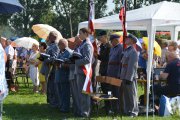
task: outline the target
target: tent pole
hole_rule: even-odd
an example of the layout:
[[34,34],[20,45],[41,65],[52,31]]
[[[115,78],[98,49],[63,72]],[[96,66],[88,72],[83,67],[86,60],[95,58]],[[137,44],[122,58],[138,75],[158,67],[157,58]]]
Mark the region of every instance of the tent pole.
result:
[[151,23],[148,27],[148,40],[149,38],[148,45],[148,56],[147,71],[146,69],[147,73],[147,94],[146,98],[147,96],[146,109],[146,116],[148,120],[149,103],[149,99],[150,85],[151,74],[152,68],[153,54],[154,48],[153,50],[154,46],[155,34],[155,26],[153,26],[152,20]]
[[177,26],[174,26],[172,30],[170,31],[171,33],[171,40],[173,41],[177,41],[178,39],[178,33]]

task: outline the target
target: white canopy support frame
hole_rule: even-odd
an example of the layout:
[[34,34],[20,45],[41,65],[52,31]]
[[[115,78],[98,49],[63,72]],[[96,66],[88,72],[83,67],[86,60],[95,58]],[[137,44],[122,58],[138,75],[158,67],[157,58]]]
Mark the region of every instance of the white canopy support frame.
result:
[[147,110],[146,115],[148,119],[149,104],[149,100],[150,86],[151,77],[153,65],[152,66],[153,56],[154,48],[153,50],[154,46],[155,34],[156,29],[155,28],[157,27],[153,26],[153,20],[149,26],[148,27],[148,31],[147,29],[148,33],[148,40],[149,38],[148,45],[148,56],[147,71],[146,69],[147,73],[147,92],[146,96],[147,94],[146,98],[147,97],[146,101],[147,99],[146,104],[146,112]]

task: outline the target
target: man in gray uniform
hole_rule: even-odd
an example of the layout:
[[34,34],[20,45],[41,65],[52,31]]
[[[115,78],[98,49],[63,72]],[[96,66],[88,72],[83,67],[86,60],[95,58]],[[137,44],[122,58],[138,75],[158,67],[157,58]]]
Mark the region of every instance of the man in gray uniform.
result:
[[[121,68],[121,60],[123,47],[122,46],[119,42],[119,36],[117,35],[112,35],[111,34],[110,39],[112,46],[111,50],[110,48],[109,59],[107,71],[107,76],[113,77],[115,78],[119,78],[119,76]],[[120,88],[116,86],[111,85],[110,88],[110,89],[112,92],[113,96],[118,98],[118,101],[113,102],[113,106],[112,104],[114,112],[116,113],[120,112]]]
[[83,117],[89,117],[90,111],[90,96],[86,94],[82,93],[82,90],[85,82],[86,76],[83,70],[83,66],[92,64],[93,52],[93,47],[88,37],[89,35],[89,31],[85,28],[81,28],[83,29],[80,29],[79,33],[80,39],[84,40],[83,41],[79,47],[78,48],[79,53],[83,56],[81,57],[83,58],[75,60],[75,73],[77,76],[77,84],[78,90],[79,104],[78,108],[80,111],[80,115],[78,116]]
[[136,44],[137,40],[132,34],[130,34],[126,37],[125,42],[126,46],[127,44],[127,48],[124,50],[122,60],[122,66],[120,78],[123,80],[123,85],[122,83],[123,90],[124,108],[124,113],[129,116],[132,117],[134,117],[138,115],[138,109],[137,92],[137,86],[136,75],[138,63],[138,57],[137,52],[133,46],[133,44]]

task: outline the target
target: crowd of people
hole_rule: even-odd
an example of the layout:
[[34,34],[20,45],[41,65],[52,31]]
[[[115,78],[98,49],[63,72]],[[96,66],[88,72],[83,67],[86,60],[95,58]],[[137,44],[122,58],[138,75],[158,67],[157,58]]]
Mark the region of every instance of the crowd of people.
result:
[[[95,80],[96,76],[95,72],[96,62],[100,60],[99,71],[99,76],[107,76],[117,78],[122,80],[121,87],[118,87],[104,83],[101,83],[101,89],[104,94],[107,94],[110,90],[113,96],[118,98],[118,100],[112,103],[112,109],[109,102],[105,101],[104,107],[107,114],[108,114],[112,111],[116,113],[122,113],[127,116],[134,117],[138,116],[139,109],[138,108],[137,83],[137,71],[138,67],[143,68],[144,75],[145,73],[146,75],[147,51],[142,42],[142,51],[137,51],[134,46],[138,40],[133,34],[128,34],[125,39],[126,48],[124,48],[120,42],[120,36],[115,34],[108,36],[106,31],[102,31],[97,35],[98,43],[98,50],[96,51],[89,37],[90,34],[88,28],[83,28],[79,30],[79,35],[75,37],[74,47],[69,49],[68,40],[64,39],[65,38],[59,40],[56,32],[52,31],[47,38],[46,43],[34,44],[33,45],[30,51],[23,48],[13,48],[11,45],[11,41],[1,37],[1,43],[7,55],[6,70],[6,78],[11,79],[9,85],[13,84],[13,74],[15,74],[16,66],[25,67],[33,84],[33,92],[45,94],[47,95],[47,103],[54,108],[58,108],[61,112],[66,113],[70,112],[70,108],[71,104],[70,99],[72,95],[73,105],[73,112],[75,116],[82,117],[89,117],[90,115],[91,109],[93,102],[90,95],[82,93],[82,91],[86,77],[86,73],[84,71],[84,66],[89,66],[94,70],[92,76],[92,85],[94,89],[97,85]],[[176,94],[180,92],[180,65],[178,45],[174,40],[168,44],[164,42],[162,49],[162,57],[160,58],[154,55],[154,63],[157,63],[156,66],[166,67],[164,73],[159,77],[167,79],[167,83],[166,89],[169,93],[164,93],[165,90],[161,91],[155,90],[158,95],[163,94],[169,94],[171,92]],[[55,62],[55,59],[60,59],[64,60],[68,59],[72,56],[73,52],[77,52],[81,54],[81,58],[71,60],[71,62]],[[40,59],[41,53],[47,53],[50,57],[46,59]],[[96,89],[92,90],[96,93]],[[41,85],[41,91],[39,88]]]

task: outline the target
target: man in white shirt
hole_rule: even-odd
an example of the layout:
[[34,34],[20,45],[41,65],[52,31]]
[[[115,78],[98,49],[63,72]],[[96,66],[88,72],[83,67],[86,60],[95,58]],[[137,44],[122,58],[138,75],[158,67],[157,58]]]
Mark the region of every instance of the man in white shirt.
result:
[[14,55],[14,49],[11,45],[11,41],[9,40],[7,40],[6,44],[8,45],[5,47],[5,51],[7,56],[6,71],[6,78],[10,80],[6,81],[8,82],[8,86],[10,89],[10,85],[13,83],[11,69],[12,71],[12,66]]
[[14,53],[14,49],[11,45],[11,41],[9,40],[7,40],[7,45],[5,49],[5,50],[8,60],[13,60]]

